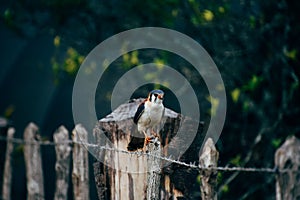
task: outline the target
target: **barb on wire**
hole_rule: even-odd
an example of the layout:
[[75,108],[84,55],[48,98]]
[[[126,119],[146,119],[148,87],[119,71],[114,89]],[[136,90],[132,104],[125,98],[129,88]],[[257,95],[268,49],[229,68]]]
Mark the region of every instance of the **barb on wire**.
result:
[[190,168],[196,169],[200,171],[203,170],[212,170],[226,172],[238,172],[236,171],[243,172],[265,173],[274,173],[272,174],[281,173],[285,173],[293,171],[289,169],[280,170],[276,168],[255,168],[247,167],[249,168],[243,167],[204,167],[194,164],[196,163],[191,163],[189,164],[182,161],[173,159],[169,156],[169,157],[154,155],[148,152],[136,151],[132,152],[124,150],[106,146],[101,146],[96,144],[92,144],[83,142],[75,142],[71,140],[67,140],[62,142],[57,143],[49,141],[35,141],[37,142],[27,141],[22,139],[14,138],[9,139],[5,137],[1,136],[0,137],[0,141],[3,141],[12,142],[16,144],[28,144],[37,145],[35,144],[50,146],[66,144],[78,144],[83,145],[86,147],[97,148],[100,150],[112,151],[126,154],[143,156],[142,155],[150,156],[168,162],[176,164]]

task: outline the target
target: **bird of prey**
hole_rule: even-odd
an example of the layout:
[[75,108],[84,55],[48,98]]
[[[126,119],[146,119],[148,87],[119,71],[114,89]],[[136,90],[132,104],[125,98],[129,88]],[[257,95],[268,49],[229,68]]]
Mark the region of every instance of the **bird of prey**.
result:
[[164,92],[161,90],[152,90],[149,94],[147,99],[144,100],[138,107],[133,119],[134,123],[137,124],[138,131],[143,133],[145,136],[144,148],[150,142],[155,142],[159,136],[157,132],[154,131],[154,127],[156,127],[161,124],[165,109],[163,104]]

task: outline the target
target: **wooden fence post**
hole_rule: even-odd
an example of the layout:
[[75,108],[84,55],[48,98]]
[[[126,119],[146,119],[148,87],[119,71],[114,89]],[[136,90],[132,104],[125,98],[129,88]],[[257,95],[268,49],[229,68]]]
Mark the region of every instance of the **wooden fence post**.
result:
[[[276,177],[276,200],[289,200],[300,199],[300,170],[299,172],[300,166],[300,141],[297,137],[293,136],[293,137],[287,139],[281,147],[276,151],[275,156],[275,166],[279,169],[279,173]],[[280,170],[290,170],[292,171],[282,172],[281,174]]]
[[72,177],[73,187],[74,199],[77,200],[88,200],[89,198],[89,178],[88,153],[87,149],[85,149],[84,145],[79,143],[87,143],[88,141],[88,134],[84,127],[80,124],[76,125],[72,133],[72,138],[74,143],[73,152],[73,166]]
[[154,156],[148,156],[147,161],[148,166],[147,179],[147,200],[155,200],[159,199],[160,195],[160,188],[161,168],[161,159],[160,159],[155,156],[161,156],[161,146],[156,144],[151,143],[149,144],[148,145],[148,151]]
[[69,138],[69,133],[67,129],[63,126],[60,126],[53,136],[55,144],[56,142],[57,144],[55,145],[56,157],[55,169],[56,171],[56,187],[54,197],[55,200],[66,200],[68,196],[67,195],[68,189],[70,160],[70,156],[71,148],[69,142],[68,144]]
[[9,128],[7,132],[7,142],[5,158],[4,170],[3,177],[2,196],[4,200],[10,200],[11,198],[11,184],[12,172],[11,159],[12,161],[11,155],[13,151],[13,147],[14,147],[12,140],[14,136],[15,130],[14,128]]
[[[217,180],[217,171],[215,170],[203,170],[200,175],[201,179],[200,187],[202,200],[216,200],[217,198],[216,190]],[[217,165],[219,154],[215,147],[213,140],[210,138],[208,138],[204,145],[202,152],[199,158],[199,166],[202,167],[206,168],[213,167],[217,167]]]
[[30,123],[26,128],[24,134],[24,138],[26,142],[25,146],[24,147],[24,154],[26,170],[27,184],[27,200],[42,200],[44,199],[44,195],[43,174],[42,167],[41,152],[40,145],[39,140],[40,142],[40,137],[38,133],[38,128],[34,123]]

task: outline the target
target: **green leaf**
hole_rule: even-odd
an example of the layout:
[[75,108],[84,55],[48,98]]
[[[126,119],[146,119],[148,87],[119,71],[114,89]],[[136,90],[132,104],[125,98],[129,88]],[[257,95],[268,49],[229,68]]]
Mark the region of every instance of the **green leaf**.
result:
[[253,91],[258,88],[258,87],[261,83],[263,80],[263,78],[259,76],[255,75],[254,74],[247,84],[243,86],[243,89],[247,91]]
[[229,187],[226,183],[226,185],[223,185],[222,189],[221,189],[223,193],[228,193],[229,191]]
[[230,163],[236,166],[240,166],[241,162],[241,155],[239,154],[233,158],[229,161]]
[[13,13],[10,9],[6,9],[4,12],[3,16],[4,20],[8,25],[12,25],[13,17]]
[[282,141],[282,139],[278,138],[277,139],[275,138],[273,139],[272,139],[271,143],[274,148],[278,148],[280,145]]
[[201,175],[198,175],[196,180],[199,185],[201,181]]
[[249,23],[251,28],[255,28],[256,24],[256,19],[252,14],[249,18]]
[[247,100],[243,102],[243,110],[244,112],[249,110],[250,106],[251,108],[251,103]]

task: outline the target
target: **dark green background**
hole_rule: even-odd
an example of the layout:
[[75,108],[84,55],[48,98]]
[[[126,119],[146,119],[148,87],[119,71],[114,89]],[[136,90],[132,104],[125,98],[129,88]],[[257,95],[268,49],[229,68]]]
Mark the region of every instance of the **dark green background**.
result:
[[[70,131],[74,126],[72,116],[71,99],[73,84],[77,71],[83,58],[100,42],[119,32],[138,27],[153,26],[169,28],[182,32],[200,43],[212,57],[221,73],[224,82],[228,100],[225,126],[217,146],[220,152],[220,166],[273,167],[273,156],[275,151],[287,136],[297,133],[300,127],[299,86],[300,69],[299,56],[299,18],[299,1],[283,0],[270,0],[266,1],[254,0],[245,1],[241,0],[200,1],[194,0],[183,1],[175,0],[130,0],[126,1],[118,0],[107,1],[85,0],[43,0],[39,1],[23,0],[13,0],[0,3],[0,115],[10,120],[17,131],[15,136],[21,138],[26,125],[33,120],[40,128],[40,132],[43,138],[52,140],[52,134],[58,126],[64,124]],[[118,78],[129,69],[139,64],[153,62],[168,64],[184,75],[190,82],[198,96],[201,112],[201,120],[209,123],[211,103],[207,97],[207,89],[200,75],[182,58],[167,52],[150,49],[132,52],[116,60],[105,73],[99,84],[107,86],[98,90],[95,97],[97,114],[100,119],[110,113],[110,94]],[[273,175],[240,173],[231,181],[227,182],[233,173],[218,173],[220,199],[275,199],[275,180]],[[12,191],[13,199],[24,199],[26,195],[25,179],[22,146],[15,145],[14,157],[13,186]],[[52,199],[54,191],[54,147],[43,147],[46,199]],[[180,113],[180,107],[172,92],[166,89],[167,93],[165,105]],[[154,86],[146,85],[134,93],[133,97],[145,96]],[[195,177],[195,191],[192,198],[199,198],[198,183]],[[94,199],[97,192],[92,188],[91,194]],[[1,157],[5,156],[1,150]]]

